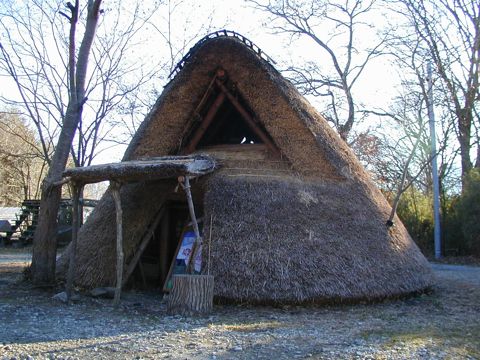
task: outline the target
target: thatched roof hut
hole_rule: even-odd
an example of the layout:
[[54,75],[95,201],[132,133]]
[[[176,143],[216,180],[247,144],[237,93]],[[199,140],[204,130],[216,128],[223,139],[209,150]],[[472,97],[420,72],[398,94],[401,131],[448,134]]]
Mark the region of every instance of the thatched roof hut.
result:
[[[197,153],[208,154],[221,165],[220,169],[193,182],[192,187],[195,204],[203,219],[203,269],[215,276],[215,296],[220,299],[256,303],[294,303],[377,299],[420,291],[432,285],[432,276],[428,263],[412,240],[399,219],[395,218],[395,227],[385,226],[391,208],[350,149],[331,128],[323,118],[248,40],[227,35],[203,40],[193,48],[144,121],[124,155],[124,161],[153,157]],[[169,180],[137,182],[123,186],[121,195],[124,209],[124,250],[127,261],[132,257],[147,230],[154,233],[140,272],[143,284],[162,287],[179,241],[179,229],[188,218],[182,194],[176,191],[177,181]],[[115,277],[115,234],[114,205],[108,191],[80,231],[76,278],[76,282],[87,287],[112,285]],[[154,228],[149,228],[162,207],[168,209]],[[67,260],[65,256],[59,260],[59,272],[64,271]]]

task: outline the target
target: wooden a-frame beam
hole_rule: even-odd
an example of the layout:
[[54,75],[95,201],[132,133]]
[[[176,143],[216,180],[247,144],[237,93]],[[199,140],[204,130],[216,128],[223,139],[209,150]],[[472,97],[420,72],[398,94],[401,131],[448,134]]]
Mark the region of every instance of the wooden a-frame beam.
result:
[[241,115],[247,124],[250,128],[273,153],[279,154],[279,150],[266,134],[259,128],[255,121],[252,117],[244,108],[240,103],[226,87],[221,81],[217,80],[216,82],[217,86],[221,89],[222,93],[225,94],[230,101]]
[[223,91],[217,97],[212,105],[209,109],[206,115],[203,119],[199,127],[194,134],[193,138],[185,148],[184,153],[192,153],[200,141],[205,132],[212,122],[220,107],[223,103],[225,99],[226,95]]

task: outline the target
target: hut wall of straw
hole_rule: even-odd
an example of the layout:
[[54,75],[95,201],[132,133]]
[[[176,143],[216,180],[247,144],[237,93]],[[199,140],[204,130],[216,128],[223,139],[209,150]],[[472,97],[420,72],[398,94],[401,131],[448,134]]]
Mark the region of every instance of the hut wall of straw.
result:
[[371,198],[354,183],[308,182],[290,177],[231,177],[227,174],[215,174],[209,179],[205,201],[205,217],[212,220],[212,227],[208,226],[205,232],[206,248],[203,255],[210,253],[211,258],[204,259],[205,264],[211,264],[208,270],[215,278],[215,296],[232,301],[260,303],[284,303],[327,302],[380,299],[418,291],[429,287],[433,283],[429,265],[399,221],[395,227],[388,229],[384,224],[384,219],[388,216],[389,208],[380,204],[372,205]]

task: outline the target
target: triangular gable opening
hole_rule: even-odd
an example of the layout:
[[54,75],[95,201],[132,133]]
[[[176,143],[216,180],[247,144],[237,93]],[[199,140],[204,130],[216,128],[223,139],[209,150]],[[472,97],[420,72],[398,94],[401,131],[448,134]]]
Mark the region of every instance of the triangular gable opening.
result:
[[254,114],[233,84],[229,83],[224,69],[218,69],[202,99],[194,112],[194,116],[195,120],[184,138],[184,145],[183,153],[187,154],[193,152],[198,149],[215,146],[224,145],[241,145],[245,146],[263,144],[272,152],[277,154],[279,151],[269,134],[265,129],[256,119]]
[[207,146],[223,145],[254,144],[264,143],[259,137],[245,122],[241,115],[227,98],[218,111],[210,125],[199,142],[197,147],[200,148]]

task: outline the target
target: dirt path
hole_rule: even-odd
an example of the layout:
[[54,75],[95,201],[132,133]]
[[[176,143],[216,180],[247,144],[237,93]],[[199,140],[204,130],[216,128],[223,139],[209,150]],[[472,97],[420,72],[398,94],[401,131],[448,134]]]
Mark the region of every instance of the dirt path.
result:
[[432,265],[439,280],[434,293],[413,298],[370,305],[323,307],[285,307],[281,308],[230,306],[216,306],[213,315],[203,318],[187,318],[167,316],[164,306],[155,294],[126,294],[119,309],[112,309],[109,300],[95,300],[84,296],[73,306],[66,306],[51,299],[51,293],[30,288],[23,284],[16,284],[22,267],[20,262],[0,261],[0,359],[88,359],[157,359],[161,358],[182,359],[300,359],[304,358],[327,359],[480,359],[480,267]]
[[1,254],[0,257],[0,264],[16,263],[20,262],[25,264],[26,265],[31,262],[31,256],[30,254],[18,253],[14,253],[10,254]]

